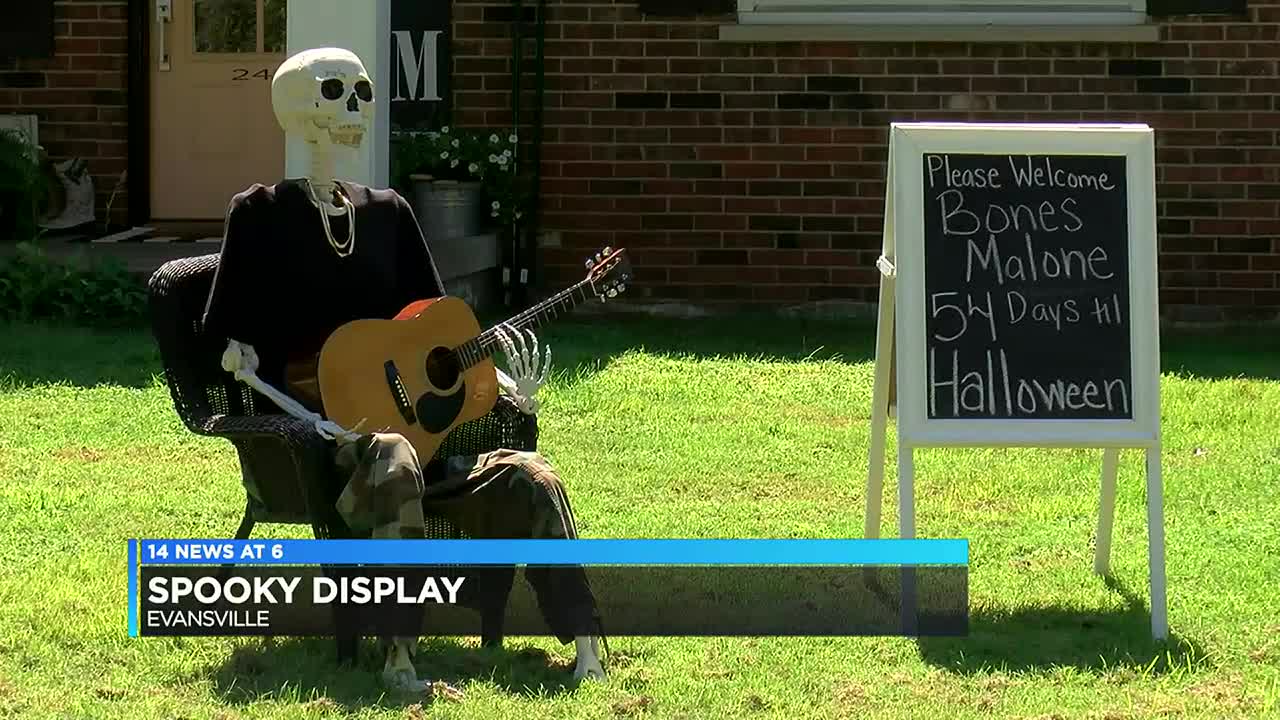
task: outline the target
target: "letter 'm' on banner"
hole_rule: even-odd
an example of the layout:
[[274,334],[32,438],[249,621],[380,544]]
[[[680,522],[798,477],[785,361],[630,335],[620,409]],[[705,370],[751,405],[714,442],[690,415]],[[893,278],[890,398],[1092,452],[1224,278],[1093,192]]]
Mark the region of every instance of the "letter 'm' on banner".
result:
[[[438,47],[438,41],[441,31],[425,31],[421,33],[421,43],[416,45],[411,31],[405,30],[397,30],[392,32],[398,61],[395,65],[395,74],[393,80],[395,91],[392,101],[438,101],[442,99],[439,93],[439,76],[441,71],[436,62]],[[414,47],[421,47],[420,52]]]

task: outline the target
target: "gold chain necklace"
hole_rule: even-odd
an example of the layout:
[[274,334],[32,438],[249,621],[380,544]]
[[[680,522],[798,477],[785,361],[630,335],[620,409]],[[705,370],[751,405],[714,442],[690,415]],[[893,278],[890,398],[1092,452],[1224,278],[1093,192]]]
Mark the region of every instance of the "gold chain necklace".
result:
[[348,256],[354,251],[356,236],[356,220],[354,204],[339,185],[335,181],[334,186],[336,190],[335,194],[342,202],[348,222],[348,230],[347,239],[343,242],[338,242],[334,236],[329,218],[329,214],[320,200],[309,180],[304,180],[310,200],[319,212],[327,240],[337,255],[344,258]]

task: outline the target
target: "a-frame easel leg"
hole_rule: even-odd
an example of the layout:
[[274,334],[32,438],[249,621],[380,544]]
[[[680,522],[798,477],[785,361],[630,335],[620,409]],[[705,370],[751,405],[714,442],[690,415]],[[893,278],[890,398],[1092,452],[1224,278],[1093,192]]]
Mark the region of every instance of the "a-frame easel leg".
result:
[[[900,440],[898,446],[898,473],[899,537],[905,539],[915,539],[914,484],[914,449]],[[917,568],[904,565],[901,569],[901,610],[902,634],[909,637],[917,635],[918,629],[917,585]]]
[[1094,570],[1098,575],[1106,575],[1109,571],[1109,562],[1115,511],[1116,486],[1119,450],[1115,448],[1108,448],[1103,451],[1102,463],[1100,500],[1095,549]]
[[875,356],[875,366],[869,446],[869,465],[866,488],[864,538],[879,538],[882,510],[889,397],[892,378],[892,365],[895,355],[893,351],[895,320],[895,290],[893,277],[886,275],[881,278],[878,307],[879,311]]
[[1161,467],[1161,449],[1159,443],[1146,449],[1147,504],[1148,516],[1148,546],[1151,601],[1151,621],[1153,638],[1164,641],[1168,636],[1167,603],[1165,557],[1165,544],[1163,518],[1163,493]]
[[[1165,544],[1163,518],[1163,490],[1160,445],[1144,449],[1147,486],[1147,517],[1152,636],[1158,640],[1168,639],[1167,603],[1167,584],[1165,562]],[[1103,455],[1099,515],[1096,536],[1094,567],[1096,573],[1104,575],[1108,573],[1114,518],[1119,449],[1105,449]]]

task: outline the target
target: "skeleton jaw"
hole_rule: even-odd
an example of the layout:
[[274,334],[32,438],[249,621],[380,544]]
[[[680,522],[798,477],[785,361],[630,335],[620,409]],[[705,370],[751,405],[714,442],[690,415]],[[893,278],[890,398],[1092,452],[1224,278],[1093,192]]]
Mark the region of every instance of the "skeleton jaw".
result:
[[354,123],[349,124],[342,124],[330,126],[328,129],[329,138],[332,144],[355,149],[361,146],[365,132],[365,128],[362,124]]

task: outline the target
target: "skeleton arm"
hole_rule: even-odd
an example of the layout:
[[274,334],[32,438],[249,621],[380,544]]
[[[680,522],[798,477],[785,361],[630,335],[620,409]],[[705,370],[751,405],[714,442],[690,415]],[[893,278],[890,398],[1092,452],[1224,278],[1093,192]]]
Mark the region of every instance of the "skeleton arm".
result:
[[358,435],[350,432],[306,408],[282,392],[262,381],[256,374],[259,360],[252,346],[231,339],[221,358],[221,364],[224,370],[233,373],[236,380],[244,383],[268,398],[288,414],[305,422],[312,423],[316,431],[323,437],[330,440],[347,441],[356,439]]

